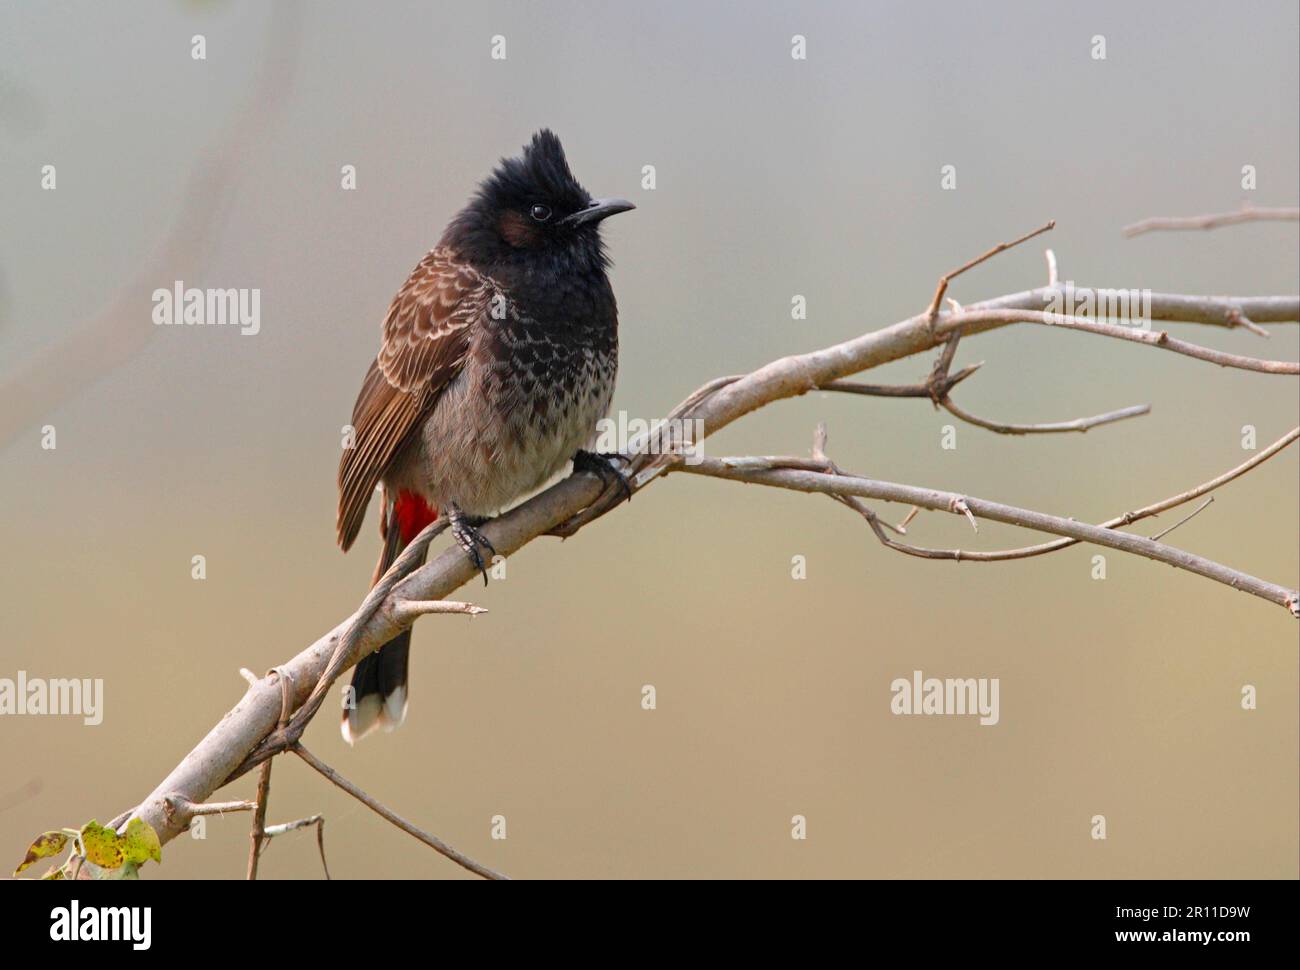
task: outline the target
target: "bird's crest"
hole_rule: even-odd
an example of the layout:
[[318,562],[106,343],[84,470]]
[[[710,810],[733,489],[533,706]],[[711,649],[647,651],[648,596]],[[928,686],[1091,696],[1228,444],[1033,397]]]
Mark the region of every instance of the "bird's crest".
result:
[[499,203],[506,202],[520,204],[538,197],[577,208],[586,203],[590,196],[574,177],[570,169],[560,140],[551,130],[544,128],[537,132],[523,149],[522,155],[514,158],[503,158],[494,172],[480,187],[480,197]]

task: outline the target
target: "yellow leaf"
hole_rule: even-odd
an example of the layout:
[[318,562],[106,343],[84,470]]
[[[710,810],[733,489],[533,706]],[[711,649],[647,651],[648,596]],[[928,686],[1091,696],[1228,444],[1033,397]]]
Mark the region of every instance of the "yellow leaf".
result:
[[68,836],[64,833],[56,831],[42,833],[30,846],[23,861],[14,872],[15,877],[40,859],[56,855],[62,852],[66,845]]
[[93,819],[81,828],[80,839],[85,858],[97,866],[110,869],[118,868],[124,860],[123,841],[112,829],[101,826]]
[[139,866],[150,859],[161,863],[161,844],[157,833],[149,824],[138,818],[132,818],[128,824],[121,841],[126,862]]

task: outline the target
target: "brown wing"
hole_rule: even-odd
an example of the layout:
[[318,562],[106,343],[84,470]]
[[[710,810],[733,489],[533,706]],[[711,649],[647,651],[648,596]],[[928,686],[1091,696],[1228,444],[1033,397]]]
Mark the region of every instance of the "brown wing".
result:
[[484,321],[496,291],[491,281],[457,259],[447,249],[439,248],[427,254],[397,293],[384,322],[382,348],[367,373],[353,410],[354,446],[344,450],[339,467],[338,544],[347,551],[360,529],[372,493],[394,457],[449,381],[459,373],[468,352],[474,323]]

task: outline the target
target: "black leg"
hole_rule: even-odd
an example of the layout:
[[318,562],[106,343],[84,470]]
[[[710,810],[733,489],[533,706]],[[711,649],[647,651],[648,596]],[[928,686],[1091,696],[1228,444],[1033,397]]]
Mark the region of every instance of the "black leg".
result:
[[623,456],[615,454],[610,455],[580,450],[573,457],[574,473],[583,472],[593,474],[599,477],[607,489],[613,482],[617,482],[626,500],[631,501],[632,491],[629,478],[615,463],[615,459],[624,460]]
[[484,560],[479,551],[480,546],[494,556],[497,552],[490,542],[476,527],[484,523],[487,519],[466,516],[455,503],[450,503],[448,511],[451,533],[457,543],[469,557],[474,566],[482,575],[485,586],[489,583]]

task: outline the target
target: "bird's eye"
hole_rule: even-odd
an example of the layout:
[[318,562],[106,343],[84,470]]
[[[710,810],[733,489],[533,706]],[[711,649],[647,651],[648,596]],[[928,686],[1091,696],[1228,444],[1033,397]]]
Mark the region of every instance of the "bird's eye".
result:
[[534,204],[531,208],[530,213],[533,219],[539,222],[546,222],[551,217],[552,213],[551,208],[543,204]]

